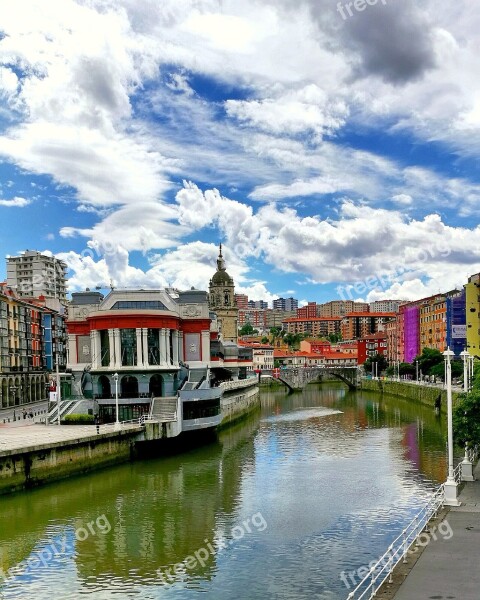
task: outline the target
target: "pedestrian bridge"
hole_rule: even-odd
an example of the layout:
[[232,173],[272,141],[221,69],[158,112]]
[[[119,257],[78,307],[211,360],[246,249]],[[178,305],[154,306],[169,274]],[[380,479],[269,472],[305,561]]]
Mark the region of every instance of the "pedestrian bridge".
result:
[[301,367],[294,368],[267,370],[262,370],[261,375],[269,375],[280,382],[287,387],[290,392],[301,390],[308,384],[317,381],[321,381],[326,377],[333,377],[342,381],[352,390],[357,389],[360,379],[360,371],[358,367]]

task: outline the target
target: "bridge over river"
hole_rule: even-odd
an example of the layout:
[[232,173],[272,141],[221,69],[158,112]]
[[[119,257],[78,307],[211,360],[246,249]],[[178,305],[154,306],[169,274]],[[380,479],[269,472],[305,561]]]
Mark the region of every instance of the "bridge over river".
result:
[[357,367],[323,367],[306,367],[266,370],[261,370],[261,375],[266,376],[270,376],[285,385],[290,392],[301,390],[308,384],[317,381],[321,381],[325,378],[335,378],[340,380],[346,384],[350,389],[354,390],[358,388],[360,377],[360,369]]

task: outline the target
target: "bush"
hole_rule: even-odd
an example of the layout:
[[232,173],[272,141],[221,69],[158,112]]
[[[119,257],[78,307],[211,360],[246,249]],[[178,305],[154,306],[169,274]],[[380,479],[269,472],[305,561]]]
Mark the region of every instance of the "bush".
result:
[[64,416],[61,422],[62,424],[69,425],[87,425],[94,424],[94,416],[87,414],[72,414]]

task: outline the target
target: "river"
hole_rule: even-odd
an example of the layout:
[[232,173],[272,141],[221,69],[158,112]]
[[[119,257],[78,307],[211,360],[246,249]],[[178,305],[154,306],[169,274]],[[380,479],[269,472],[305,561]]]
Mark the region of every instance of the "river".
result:
[[135,598],[141,600],[320,599],[345,599],[350,591],[341,578],[342,572],[352,572],[380,556],[446,474],[444,424],[432,409],[397,398],[380,396],[370,392],[349,392],[338,384],[309,385],[304,392],[286,396],[285,390],[261,391],[261,409],[241,423],[222,432],[216,440],[178,455],[130,463],[0,499],[0,597],[39,600]]

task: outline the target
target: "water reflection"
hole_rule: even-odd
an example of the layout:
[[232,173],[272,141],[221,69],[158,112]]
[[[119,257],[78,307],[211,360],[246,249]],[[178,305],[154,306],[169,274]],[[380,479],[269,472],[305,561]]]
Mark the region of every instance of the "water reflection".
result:
[[[445,472],[443,421],[428,407],[420,407],[398,398],[382,398],[371,393],[352,393],[335,384],[308,387],[304,393],[286,396],[284,390],[262,392],[262,412],[221,434],[215,443],[172,457],[134,463],[13,496],[0,498],[0,569],[9,574],[0,591],[4,598],[49,598],[52,592],[62,598],[116,598],[195,598],[207,594],[207,598],[345,598],[348,592],[338,578],[341,570],[354,569],[380,555]],[[218,539],[225,546],[176,574],[174,566]],[[250,528],[240,539],[234,539],[233,531],[250,518]],[[100,532],[95,522],[103,514],[112,530]],[[262,514],[267,528],[251,526],[253,514]],[[167,585],[160,575],[167,570],[172,575]],[[46,557],[34,568],[28,568],[38,556]],[[82,527],[88,536],[77,534]]]

